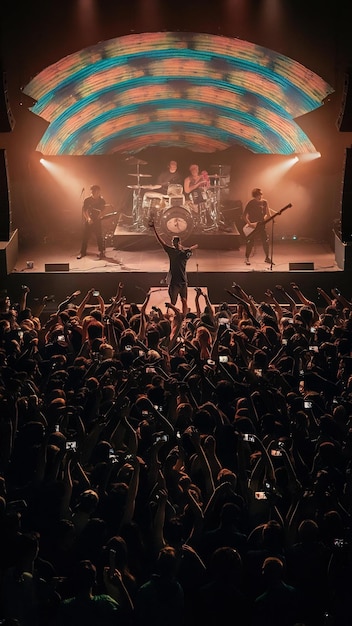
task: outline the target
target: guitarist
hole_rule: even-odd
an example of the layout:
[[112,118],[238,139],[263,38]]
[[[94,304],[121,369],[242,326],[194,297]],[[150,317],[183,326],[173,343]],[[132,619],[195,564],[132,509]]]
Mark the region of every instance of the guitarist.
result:
[[261,188],[254,188],[252,191],[252,198],[245,207],[243,217],[246,223],[244,229],[248,231],[247,233],[245,255],[245,261],[246,265],[251,265],[249,260],[254,244],[254,239],[256,238],[260,239],[262,244],[265,255],[265,263],[271,264],[272,262],[269,256],[269,238],[266,231],[265,220],[269,218],[269,208],[267,200],[263,198],[263,194]]
[[91,195],[84,199],[82,210],[83,216],[83,232],[80,252],[77,256],[77,259],[80,259],[86,255],[88,241],[92,233],[95,235],[99,252],[98,257],[102,260],[105,256],[105,252],[102,231],[102,223],[101,218],[105,207],[110,206],[106,204],[105,200],[101,195],[101,189],[99,185],[92,185],[90,189]]

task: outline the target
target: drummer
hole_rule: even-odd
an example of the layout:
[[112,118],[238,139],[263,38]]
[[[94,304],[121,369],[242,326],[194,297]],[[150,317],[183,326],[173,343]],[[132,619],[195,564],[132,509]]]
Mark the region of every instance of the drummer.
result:
[[168,195],[168,189],[169,185],[174,185],[178,184],[182,186],[183,180],[181,175],[178,170],[178,163],[174,160],[170,160],[168,164],[166,169],[160,173],[157,179],[157,184],[161,186],[160,193],[164,195]]
[[190,174],[184,179],[184,191],[187,198],[192,202],[192,210],[196,212],[199,220],[201,219],[206,220],[206,204],[207,198],[206,191],[210,184],[208,172],[205,170],[200,171],[198,164],[191,164],[189,168]]

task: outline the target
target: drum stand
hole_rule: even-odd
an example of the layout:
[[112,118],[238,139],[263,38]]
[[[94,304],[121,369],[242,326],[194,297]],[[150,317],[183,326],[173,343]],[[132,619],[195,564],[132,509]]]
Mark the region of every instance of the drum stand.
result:
[[133,190],[132,209],[132,218],[133,220],[132,225],[135,230],[142,232],[146,230],[146,228],[143,223],[142,201],[141,192],[140,186],[138,189]]
[[140,171],[140,165],[145,165],[147,162],[134,158],[127,159],[136,165],[136,173],[128,174],[137,178],[137,184],[132,186],[133,187],[132,206],[132,227],[139,232],[142,232],[146,230],[146,228],[143,223],[142,200],[141,190],[142,188],[141,181],[140,183],[142,177],[149,177],[152,175],[146,174],[142,174]]
[[[208,199],[204,205],[205,223],[203,229],[206,232],[208,232],[219,229],[218,218],[218,207],[220,203],[219,193],[220,189],[214,194],[214,202],[212,202]],[[209,215],[212,223],[208,227],[207,222],[207,215]],[[201,218],[201,224],[204,224],[204,218]],[[213,208],[211,205],[213,204]]]
[[221,190],[228,187],[221,184],[221,179],[223,178],[222,171],[222,165],[216,165],[219,169],[219,174],[209,177],[214,179],[214,183],[212,187],[214,191],[214,197],[213,201],[209,200],[207,202],[208,206],[209,214],[211,218],[212,222],[211,226],[205,229],[206,231],[219,230],[221,221],[220,217],[221,199]]

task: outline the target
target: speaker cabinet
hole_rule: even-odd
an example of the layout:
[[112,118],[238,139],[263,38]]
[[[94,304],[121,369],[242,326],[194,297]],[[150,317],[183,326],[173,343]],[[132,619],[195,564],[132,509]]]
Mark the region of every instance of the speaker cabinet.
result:
[[345,75],[343,89],[341,108],[336,124],[339,131],[344,132],[352,132],[352,68],[349,68]]
[[335,232],[335,260],[338,267],[343,270],[352,270],[352,242],[346,243],[342,242],[339,236]]
[[0,71],[1,75],[0,80],[0,132],[4,133],[6,132],[10,132],[14,129],[15,121],[13,115],[10,108],[7,86],[7,81],[5,72],[2,71],[0,66]]
[[0,241],[9,241],[12,234],[12,223],[11,206],[7,170],[7,161],[6,152],[4,149],[0,149]]
[[69,271],[69,263],[49,263],[45,264],[45,272],[52,272]]
[[312,262],[291,262],[293,263],[289,263],[289,270],[292,271],[304,271],[302,270],[309,271],[314,271],[314,263]]
[[0,241],[0,277],[4,277],[10,274],[14,269],[17,262],[18,254],[18,230],[16,229],[13,233],[9,240],[4,242]]
[[341,205],[340,212],[340,230],[342,242],[352,242],[352,148],[347,148],[345,152],[345,160],[344,175],[342,183]]

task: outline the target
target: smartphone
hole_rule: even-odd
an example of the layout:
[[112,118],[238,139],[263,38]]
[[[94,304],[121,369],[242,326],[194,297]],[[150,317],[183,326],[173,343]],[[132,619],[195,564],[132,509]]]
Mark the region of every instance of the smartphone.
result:
[[255,439],[254,435],[253,435],[246,433],[248,434],[243,434],[242,436],[244,441],[253,442],[255,442]]
[[265,493],[266,492],[260,491],[259,492],[255,492],[255,499],[260,500],[266,500],[267,498],[267,497]]
[[63,335],[58,335],[57,340],[57,341],[62,342],[66,341],[65,340],[65,336]]
[[219,355],[219,363],[227,363],[229,359],[227,355]]
[[60,426],[61,425],[57,424],[55,426],[55,432],[60,432]]
[[67,441],[66,444],[66,450],[72,450],[76,451],[77,447],[77,442],[75,441]]
[[164,442],[168,442],[168,440],[169,438],[167,434],[162,434],[164,435],[158,435],[155,437],[155,441],[157,442],[160,441]]
[[229,323],[229,321],[227,317],[223,318],[219,318],[219,324],[222,325],[228,325]]
[[181,439],[181,433],[178,429],[178,431],[176,431],[176,437],[177,439]]
[[142,410],[142,415],[144,418],[148,418],[150,415],[149,411],[145,410]]
[[213,366],[215,365],[215,361],[211,359],[208,359],[207,362],[208,365]]
[[146,373],[150,374],[151,372],[152,374],[156,373],[156,372],[155,368],[151,367],[146,367]]
[[125,348],[126,351],[131,351],[132,349],[132,345],[126,345]]
[[116,550],[111,548],[109,551],[109,576],[112,578],[115,572],[115,564]]
[[163,406],[159,405],[154,405],[154,408],[158,411],[162,413],[163,411]]
[[288,341],[286,338],[282,338],[282,345],[287,345]]
[[262,369],[254,369],[254,373],[258,376],[262,376]]
[[333,541],[333,545],[336,547],[340,548],[344,547],[345,543],[345,540],[341,538],[335,538]]
[[312,407],[312,402],[310,401],[304,401],[304,408],[307,409],[311,409]]
[[318,352],[319,350],[319,349],[318,345],[310,345],[309,347],[309,351]]
[[93,296],[96,297],[98,297],[100,295],[100,291],[96,290],[93,291]]

